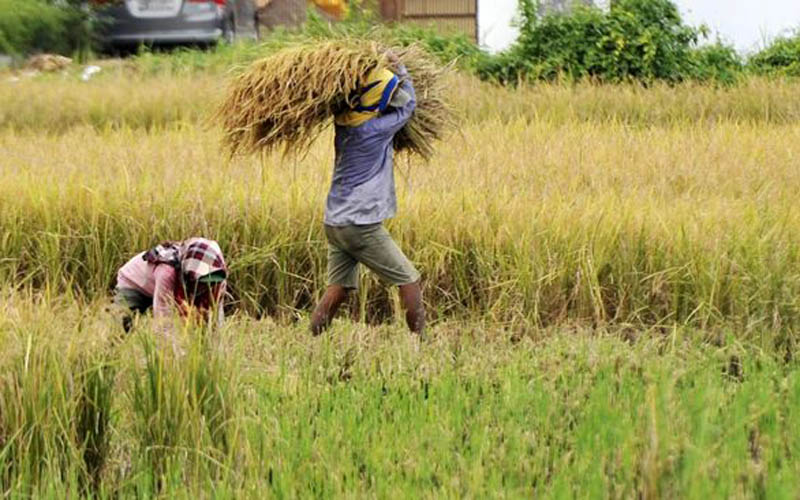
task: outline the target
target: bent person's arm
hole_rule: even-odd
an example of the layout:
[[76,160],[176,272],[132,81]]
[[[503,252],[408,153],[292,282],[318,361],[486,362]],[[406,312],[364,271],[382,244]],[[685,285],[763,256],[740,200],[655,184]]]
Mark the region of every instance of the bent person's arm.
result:
[[174,330],[175,326],[174,322],[178,306],[175,301],[175,287],[177,284],[177,273],[174,268],[167,265],[158,265],[154,271],[155,285],[153,297],[153,313],[156,331],[167,345],[172,348],[174,353],[178,355],[182,354],[182,350],[178,344]]
[[[221,329],[224,323],[225,318],[224,309],[224,302],[226,297],[227,289],[227,285],[224,281],[218,285],[218,290],[215,291],[214,295],[216,303],[216,328]],[[212,303],[212,307],[214,306]]]
[[161,321],[168,319],[172,319],[176,311],[175,297],[176,275],[176,271],[171,267],[167,265],[158,265],[154,271],[155,287],[153,295],[153,315],[156,320]]

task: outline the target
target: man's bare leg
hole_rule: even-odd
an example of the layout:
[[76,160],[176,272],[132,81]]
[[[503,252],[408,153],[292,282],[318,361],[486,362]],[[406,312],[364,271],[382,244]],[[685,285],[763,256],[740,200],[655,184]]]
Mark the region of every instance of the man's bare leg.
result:
[[348,290],[342,286],[336,285],[330,285],[326,290],[321,300],[312,314],[310,330],[313,336],[318,336],[328,328],[340,306],[346,299],[348,294]]
[[424,339],[425,315],[425,311],[422,296],[422,289],[419,281],[415,283],[400,286],[399,289],[402,305],[406,313],[406,321],[409,328],[412,332],[417,334]]

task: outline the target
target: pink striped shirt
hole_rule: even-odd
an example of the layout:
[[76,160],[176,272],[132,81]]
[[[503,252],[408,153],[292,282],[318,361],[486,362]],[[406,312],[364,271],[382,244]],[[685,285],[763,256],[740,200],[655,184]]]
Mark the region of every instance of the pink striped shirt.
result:
[[175,269],[168,265],[155,265],[147,262],[143,259],[144,251],[131,258],[118,272],[117,279],[117,287],[137,290],[148,296],[153,297],[153,313],[155,318],[167,317],[173,313],[175,303],[174,298],[174,292],[177,278]]

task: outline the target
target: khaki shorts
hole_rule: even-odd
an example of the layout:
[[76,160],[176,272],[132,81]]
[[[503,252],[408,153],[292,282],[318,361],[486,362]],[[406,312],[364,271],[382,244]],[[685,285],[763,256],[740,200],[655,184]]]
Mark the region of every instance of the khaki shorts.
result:
[[363,264],[386,282],[393,285],[405,285],[418,282],[421,275],[400,249],[381,223],[369,225],[353,225],[338,227],[325,225],[325,232],[329,243],[328,258],[328,284],[341,286],[348,289],[358,288],[359,272],[359,263]]

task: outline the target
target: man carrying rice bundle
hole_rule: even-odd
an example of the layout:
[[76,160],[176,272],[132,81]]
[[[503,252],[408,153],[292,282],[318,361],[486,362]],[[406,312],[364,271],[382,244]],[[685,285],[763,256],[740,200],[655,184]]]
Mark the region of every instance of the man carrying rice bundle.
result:
[[335,163],[332,183],[327,200],[324,219],[325,231],[328,242],[328,286],[311,319],[311,333],[318,336],[329,326],[338,309],[351,290],[358,289],[359,263],[374,271],[383,281],[398,286],[409,330],[422,336],[425,323],[425,316],[419,273],[383,226],[383,222],[396,214],[396,198],[393,165],[393,139],[409,120],[416,107],[416,95],[405,66],[390,52],[387,57],[392,66],[397,67],[397,74],[380,67],[371,71],[352,108],[337,115],[335,121]]

